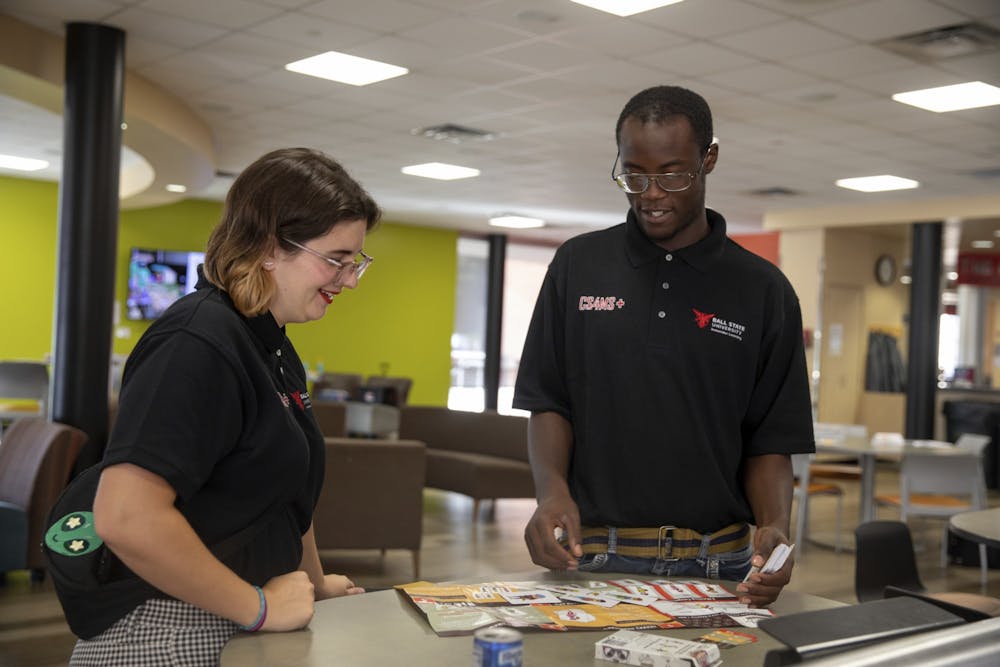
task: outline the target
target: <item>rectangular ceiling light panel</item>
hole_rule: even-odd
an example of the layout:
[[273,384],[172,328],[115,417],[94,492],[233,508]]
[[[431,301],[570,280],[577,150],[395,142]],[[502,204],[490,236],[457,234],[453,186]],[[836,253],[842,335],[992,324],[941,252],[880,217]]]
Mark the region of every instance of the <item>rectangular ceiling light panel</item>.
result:
[[436,162],[406,166],[400,170],[405,174],[441,180],[453,180],[478,176],[481,172],[477,169]]
[[843,188],[864,192],[878,192],[918,188],[919,182],[913,180],[890,175],[879,175],[874,176],[840,179],[836,181],[836,185]]
[[287,64],[284,69],[295,72],[357,86],[362,86],[407,74],[409,69],[381,62],[334,51],[329,51],[324,53]]
[[980,81],[959,84],[899,93],[892,96],[892,100],[936,112],[946,112],[991,106],[1000,104],[1000,88]]
[[572,0],[573,2],[622,17],[629,16],[676,3],[682,0]]

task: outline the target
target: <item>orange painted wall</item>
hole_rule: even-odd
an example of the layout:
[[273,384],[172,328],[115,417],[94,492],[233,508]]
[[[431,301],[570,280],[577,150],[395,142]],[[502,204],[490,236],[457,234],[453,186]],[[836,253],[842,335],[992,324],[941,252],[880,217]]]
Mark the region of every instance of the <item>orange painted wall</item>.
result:
[[780,267],[779,254],[779,244],[780,232],[768,232],[759,234],[730,234],[730,238],[748,250],[768,260],[774,264]]

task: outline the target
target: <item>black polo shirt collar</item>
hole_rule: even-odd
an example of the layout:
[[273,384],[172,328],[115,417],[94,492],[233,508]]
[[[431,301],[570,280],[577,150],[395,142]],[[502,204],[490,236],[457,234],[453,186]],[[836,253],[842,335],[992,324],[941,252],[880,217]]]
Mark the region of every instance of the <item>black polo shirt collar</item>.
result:
[[[680,258],[698,270],[704,272],[710,271],[711,265],[722,256],[726,239],[726,223],[723,216],[711,209],[706,209],[710,231],[707,236],[694,244],[671,252],[675,256]],[[626,223],[626,252],[630,262],[635,267],[660,259],[663,255],[664,249],[648,238],[639,225],[633,210],[629,210]]]
[[280,349],[285,339],[285,328],[278,326],[271,312],[267,311],[261,315],[248,318],[239,313],[229,295],[223,290],[218,288],[205,277],[203,270],[203,265],[198,265],[197,270],[198,279],[196,285],[196,290],[210,288],[216,290],[225,303],[240,315],[247,323],[251,330],[261,342],[268,353],[274,353]]

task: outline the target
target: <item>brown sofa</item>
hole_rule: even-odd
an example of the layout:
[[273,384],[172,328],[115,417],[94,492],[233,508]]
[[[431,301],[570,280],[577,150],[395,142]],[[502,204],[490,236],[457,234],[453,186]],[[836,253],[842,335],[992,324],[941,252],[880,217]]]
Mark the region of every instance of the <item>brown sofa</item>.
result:
[[50,509],[67,484],[78,456],[88,439],[84,432],[69,425],[48,421],[39,417],[26,417],[15,421],[3,434],[3,442],[0,448],[0,571],[29,568],[41,574],[46,564],[40,546],[48,529],[47,520]]
[[423,441],[427,447],[427,463],[426,486],[468,495],[474,499],[473,517],[478,519],[480,502],[484,499],[511,498],[535,498],[535,492],[527,451],[527,419],[490,411],[480,413],[455,411],[440,407],[418,406],[404,406],[401,411],[400,438]]
[[425,445],[415,441],[338,438],[327,437],[326,442],[326,463],[324,484],[314,514],[314,532],[318,549],[380,549],[383,557],[387,548],[411,549],[413,557],[414,579],[419,578],[419,557],[422,534],[423,493],[425,473]]
[[346,406],[344,402],[323,401],[315,400],[312,401],[312,410],[322,433],[326,437],[343,437],[347,436],[346,418]]

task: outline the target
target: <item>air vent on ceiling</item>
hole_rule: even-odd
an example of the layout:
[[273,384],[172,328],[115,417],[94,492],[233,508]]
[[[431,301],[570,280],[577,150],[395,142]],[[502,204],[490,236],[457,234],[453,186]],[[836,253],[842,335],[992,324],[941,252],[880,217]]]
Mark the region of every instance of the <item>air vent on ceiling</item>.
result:
[[779,197],[796,196],[800,194],[799,192],[791,189],[779,186],[771,186],[773,187],[762,188],[748,191],[747,194],[758,197]]
[[934,61],[956,57],[980,54],[1000,48],[1000,32],[988,26],[977,23],[966,23],[905,35],[882,41],[878,45],[893,52],[925,62]]
[[413,134],[437,140],[446,141],[453,143],[461,143],[471,141],[487,141],[495,138],[495,134],[487,131],[463,126],[455,124],[448,123],[444,124],[426,127],[421,129],[413,130]]
[[239,173],[220,169],[216,169],[214,175],[218,178],[228,178],[235,179]]

